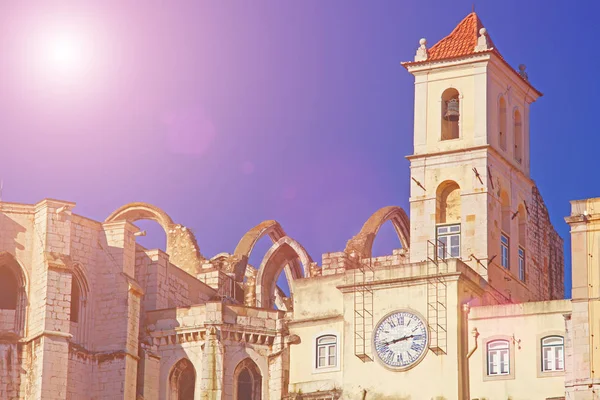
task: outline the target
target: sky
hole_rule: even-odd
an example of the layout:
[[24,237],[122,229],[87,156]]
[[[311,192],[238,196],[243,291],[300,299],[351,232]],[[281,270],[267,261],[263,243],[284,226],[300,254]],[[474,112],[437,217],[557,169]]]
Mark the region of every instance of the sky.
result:
[[[376,1],[183,1],[173,2],[61,1],[3,2],[0,6],[0,171],[4,201],[34,203],[48,197],[77,202],[75,213],[103,221],[113,210],[129,202],[144,201],[162,208],[177,222],[194,229],[203,256],[232,251],[245,232],[266,218],[279,221],[288,235],[299,241],[320,265],[322,253],[340,251],[373,212],[383,206],[398,205],[409,211],[409,163],[404,157],[412,153],[413,105],[413,78],[399,63],[413,59],[420,38],[426,37],[430,46],[448,34],[472,9],[473,1],[380,0]],[[570,296],[570,237],[564,217],[570,214],[570,200],[600,196],[597,153],[600,143],[597,127],[599,82],[597,78],[597,7],[594,2],[514,1],[475,1],[475,9],[500,52],[511,65],[526,64],[530,82],[545,95],[531,106],[531,173],[546,202],[553,223],[565,242],[566,292]],[[375,240],[374,255],[384,255],[401,246],[388,222]],[[139,222],[149,235],[139,240],[144,246],[164,248],[165,235],[155,223]],[[249,261],[257,267],[271,244],[266,238],[259,242]]]

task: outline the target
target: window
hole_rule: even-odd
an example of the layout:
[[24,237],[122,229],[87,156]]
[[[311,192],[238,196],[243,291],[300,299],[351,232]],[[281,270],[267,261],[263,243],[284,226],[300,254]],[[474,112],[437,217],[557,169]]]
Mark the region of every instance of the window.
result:
[[525,252],[523,248],[519,247],[518,254],[519,252],[519,279],[524,282],[525,280]]
[[16,310],[18,302],[18,283],[17,278],[12,271],[8,267],[4,266],[0,266],[0,310]]
[[325,335],[317,338],[316,368],[326,368],[333,367],[337,366],[337,340],[336,336],[332,335]]
[[238,365],[234,372],[234,379],[235,385],[233,398],[237,400],[261,400],[262,396],[262,377],[258,367],[251,359],[247,358]]
[[506,375],[510,374],[510,353],[509,342],[505,340],[498,340],[487,343],[487,373],[489,376]]
[[503,96],[501,96],[499,102],[499,122],[498,126],[499,132],[499,145],[502,150],[506,150],[506,144],[507,140],[506,139],[507,134],[506,123],[507,118],[506,115],[506,102]]
[[520,163],[522,162],[522,124],[520,111],[516,110],[514,116],[514,157],[517,162]]
[[442,110],[441,128],[442,126],[441,135],[441,140],[455,139],[459,138],[459,127],[460,111],[459,94],[456,89],[451,88],[444,91],[442,95]]
[[549,336],[541,339],[542,349],[542,371],[545,372],[564,371],[564,339],[560,336]]
[[510,261],[509,252],[509,239],[507,235],[503,234],[501,234],[501,264],[503,268],[509,269],[509,259]]
[[72,277],[71,293],[70,316],[70,321],[75,323],[79,322],[80,306],[80,297],[81,297],[79,285],[75,276]]
[[174,366],[169,378],[169,400],[193,400],[196,382],[196,372],[191,362],[187,359],[180,359]]
[[460,224],[454,225],[437,226],[437,233],[438,257],[443,259],[448,258],[456,258],[460,257]]

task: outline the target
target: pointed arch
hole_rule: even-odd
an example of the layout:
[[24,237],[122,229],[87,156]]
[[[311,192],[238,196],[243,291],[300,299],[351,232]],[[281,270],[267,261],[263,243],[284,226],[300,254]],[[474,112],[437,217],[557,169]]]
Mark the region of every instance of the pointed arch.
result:
[[380,209],[373,214],[364,224],[360,232],[348,241],[345,250],[347,254],[355,253],[362,258],[370,258],[372,255],[372,248],[374,240],[381,226],[387,221],[391,221],[398,236],[402,246],[405,250],[409,250],[410,236],[410,226],[408,217],[403,209],[397,206],[388,206]]
[[277,279],[282,270],[285,270],[286,276],[290,290],[290,297],[292,297],[294,288],[292,280],[304,277],[308,277],[312,260],[304,248],[296,241],[288,236],[284,236],[275,243],[269,250],[264,257],[259,268],[256,280],[256,299],[258,307],[267,308],[272,308],[275,303]]
[[513,133],[514,143],[514,158],[518,163],[522,163],[523,153],[523,134],[522,119],[521,114],[518,108],[515,108],[514,113],[514,130],[513,128],[514,134]]
[[28,301],[28,285],[29,281],[25,270],[15,257],[10,253],[3,250],[0,254],[0,281],[4,284],[0,284],[1,291],[0,296],[1,301],[0,308],[0,315],[5,322],[2,330],[12,335],[19,337],[25,336],[25,325]]
[[72,275],[71,296],[70,319],[73,338],[74,342],[82,345],[86,344],[89,334],[90,315],[89,314],[89,305],[94,303],[90,301],[91,293],[89,283],[82,266],[78,263],[72,263]]
[[105,221],[105,223],[120,221],[125,221],[134,222],[140,220],[149,220],[157,222],[165,232],[167,240],[166,251],[170,257],[170,261],[177,266],[187,272],[193,275],[201,271],[201,265],[205,259],[201,253],[196,239],[192,231],[184,226],[174,223],[170,216],[160,208],[144,202],[135,202],[124,205],[113,212]]
[[249,357],[241,361],[236,367],[233,374],[234,380],[234,400],[262,400],[262,376],[259,368],[255,362]]
[[186,358],[182,358],[174,364],[169,375],[168,385],[169,385],[168,393],[169,395],[168,400],[194,400],[194,395],[196,383],[196,372],[194,367],[190,360]]

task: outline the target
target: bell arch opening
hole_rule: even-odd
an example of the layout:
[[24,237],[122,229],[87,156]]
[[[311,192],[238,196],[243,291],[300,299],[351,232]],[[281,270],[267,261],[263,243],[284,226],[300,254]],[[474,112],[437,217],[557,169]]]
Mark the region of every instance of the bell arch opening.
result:
[[192,363],[188,359],[183,358],[174,365],[169,376],[169,400],[194,400],[196,381],[196,372]]
[[438,186],[436,193],[436,224],[447,224],[460,222],[461,218],[461,197],[459,185],[453,181],[445,181]]
[[441,112],[441,140],[450,140],[459,138],[460,110],[459,92],[453,88],[447,88],[442,94],[441,103],[442,107]]
[[234,372],[234,400],[262,400],[262,376],[258,367],[250,358],[246,358],[238,364]]

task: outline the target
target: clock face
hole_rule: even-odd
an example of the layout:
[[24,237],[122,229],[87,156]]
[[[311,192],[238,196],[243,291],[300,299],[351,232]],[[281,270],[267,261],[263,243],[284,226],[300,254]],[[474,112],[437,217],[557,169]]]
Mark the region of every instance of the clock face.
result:
[[428,348],[428,332],[427,327],[423,319],[413,313],[406,311],[397,311],[386,316],[379,322],[375,330],[374,339],[374,345],[377,355],[386,366],[396,369],[405,369],[419,362],[425,354]]

